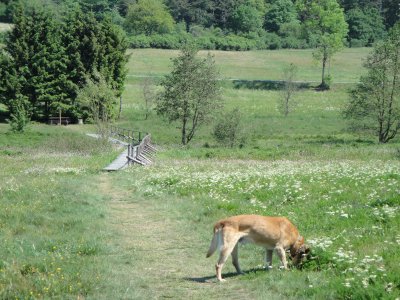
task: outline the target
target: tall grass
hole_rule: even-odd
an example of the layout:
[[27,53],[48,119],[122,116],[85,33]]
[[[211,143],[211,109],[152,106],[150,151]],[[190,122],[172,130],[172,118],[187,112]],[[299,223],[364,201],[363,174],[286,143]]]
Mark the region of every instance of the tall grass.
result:
[[93,263],[93,258],[104,251],[103,241],[105,233],[96,229],[104,226],[104,200],[101,194],[95,192],[97,183],[91,179],[112,157],[114,153],[110,147],[60,127],[34,126],[24,134],[9,133],[5,125],[0,125],[0,240],[0,299],[69,298],[84,297],[93,291],[101,279],[102,267]]

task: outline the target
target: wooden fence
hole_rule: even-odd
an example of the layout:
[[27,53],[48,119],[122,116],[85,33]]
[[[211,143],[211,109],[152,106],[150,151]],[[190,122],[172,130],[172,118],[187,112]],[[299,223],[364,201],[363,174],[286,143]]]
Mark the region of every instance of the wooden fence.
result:
[[147,165],[152,163],[153,158],[156,151],[156,147],[151,143],[151,136],[150,134],[138,131],[124,129],[114,126],[110,126],[110,134],[115,137],[128,143],[128,150],[127,154],[128,164],[132,164],[136,163],[142,165]]
[[143,132],[131,130],[126,129],[114,126],[110,126],[109,131],[110,131],[110,135],[123,141],[129,143],[133,145],[139,145],[141,141],[143,137],[144,137],[149,134]]

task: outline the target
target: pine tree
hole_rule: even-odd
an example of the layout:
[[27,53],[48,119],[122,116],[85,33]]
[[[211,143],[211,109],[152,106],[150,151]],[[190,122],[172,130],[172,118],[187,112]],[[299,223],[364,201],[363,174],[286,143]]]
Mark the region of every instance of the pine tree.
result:
[[1,72],[1,81],[6,83],[3,87],[1,91],[2,102],[7,105],[12,113],[12,101],[18,101],[15,99],[26,98],[29,107],[24,108],[33,118],[38,120],[49,116],[55,103],[62,103],[68,106],[69,102],[64,91],[64,87],[67,83],[65,76],[65,64],[65,57],[63,49],[60,44],[57,31],[58,25],[48,13],[31,7],[28,12],[20,6],[15,13],[14,22],[14,26],[8,38],[2,61],[6,65],[5,70]]

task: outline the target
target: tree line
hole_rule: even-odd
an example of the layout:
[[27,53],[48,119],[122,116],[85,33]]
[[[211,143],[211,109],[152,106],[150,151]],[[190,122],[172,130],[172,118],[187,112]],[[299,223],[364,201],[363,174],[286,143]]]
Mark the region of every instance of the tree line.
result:
[[[50,11],[34,6],[17,5],[14,10],[13,28],[7,37],[4,48],[0,50],[0,102],[7,106],[10,114],[11,124],[21,130],[29,119],[41,121],[47,120],[49,116],[62,114],[75,119],[82,118],[93,118],[93,111],[97,111],[101,117],[111,117],[115,114],[114,107],[115,99],[121,95],[126,74],[125,64],[128,58],[126,54],[127,45],[124,33],[107,17],[99,19],[91,12],[85,12],[77,5],[71,5],[64,15],[56,19]],[[88,89],[104,89],[109,90],[112,96],[102,99],[86,96],[92,94]],[[108,95],[103,92],[97,94]]]
[[128,34],[131,47],[178,48],[182,45],[182,40],[195,39],[200,48],[207,49],[235,50],[291,48],[311,48],[315,46],[315,38],[308,32],[305,24],[309,18],[307,11],[303,8],[313,5],[324,6],[337,4],[343,14],[348,27],[348,31],[345,36],[347,45],[353,47],[370,46],[378,40],[382,39],[400,17],[400,7],[397,0],[195,0],[85,0],[81,1],[73,0],[0,0],[0,21],[12,21],[12,15],[18,3],[42,3],[48,10],[52,10],[60,14],[70,4],[75,2],[81,5],[82,10],[91,12],[97,17],[107,14],[115,24],[121,25]]

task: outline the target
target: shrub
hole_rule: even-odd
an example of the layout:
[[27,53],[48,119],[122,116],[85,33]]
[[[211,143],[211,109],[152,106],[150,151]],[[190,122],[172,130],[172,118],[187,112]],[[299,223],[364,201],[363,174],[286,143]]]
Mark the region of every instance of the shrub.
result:
[[213,135],[216,140],[220,143],[227,146],[233,147],[237,143],[240,138],[239,135],[240,129],[241,115],[239,110],[240,109],[236,108],[229,112],[224,114],[222,117],[217,123],[214,128]]

